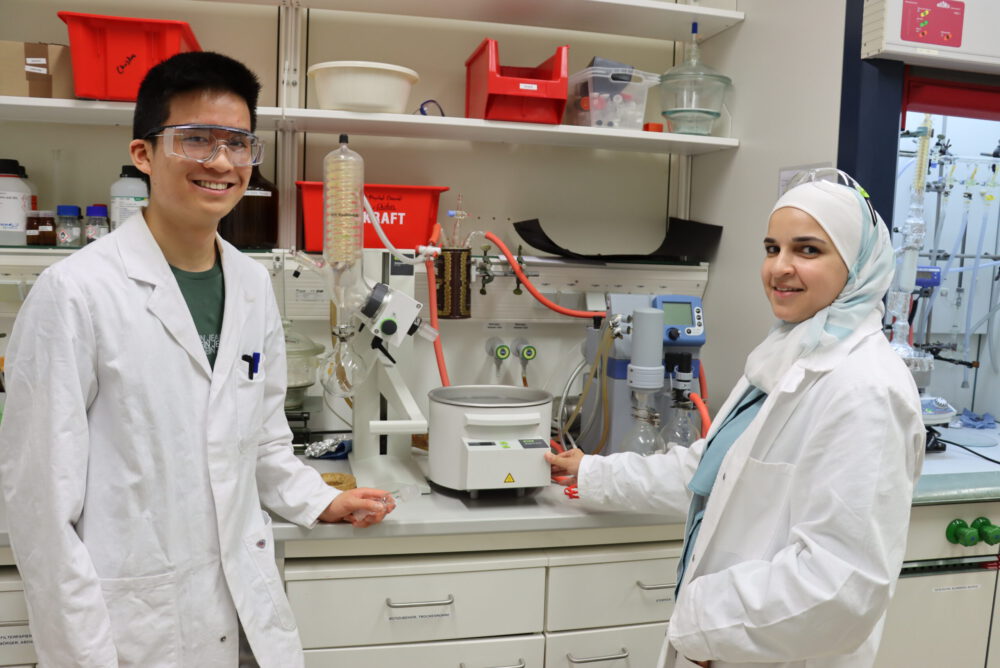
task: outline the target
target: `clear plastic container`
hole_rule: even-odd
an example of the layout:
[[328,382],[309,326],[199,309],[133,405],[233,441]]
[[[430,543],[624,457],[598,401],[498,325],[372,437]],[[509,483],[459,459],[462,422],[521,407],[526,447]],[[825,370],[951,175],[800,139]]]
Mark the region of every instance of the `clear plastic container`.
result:
[[110,229],[114,230],[126,220],[148,204],[149,197],[148,188],[140,170],[133,165],[123,165],[120,174],[120,178],[112,184],[110,191],[109,219]]
[[20,163],[12,159],[0,159],[0,245],[15,246],[22,246],[26,244],[26,226],[27,212],[31,210],[31,188],[19,176]]
[[80,207],[73,205],[59,205],[57,208],[56,225],[57,247],[79,247],[83,245],[84,234],[82,222],[80,216]]
[[87,207],[86,211],[85,232],[85,243],[90,243],[106,235],[110,232],[110,227],[107,214],[107,207],[104,205],[92,205]]
[[569,77],[569,92],[566,110],[566,122],[576,125],[618,129],[642,130],[648,90],[660,81],[659,75],[630,68],[589,67]]

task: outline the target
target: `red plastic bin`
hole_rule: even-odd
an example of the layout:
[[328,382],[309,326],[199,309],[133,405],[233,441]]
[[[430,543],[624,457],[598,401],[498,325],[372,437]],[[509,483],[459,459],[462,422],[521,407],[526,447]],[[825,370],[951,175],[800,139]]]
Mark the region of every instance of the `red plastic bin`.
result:
[[186,51],[202,51],[187,22],[182,21],[117,17],[62,11],[57,13],[68,27],[75,93],[78,98],[126,101],[135,101],[141,81],[152,67],[175,54]]
[[[413,249],[428,243],[437,217],[440,193],[449,190],[449,187],[404,185],[364,184],[364,191],[390,242],[399,249]],[[302,248],[307,252],[323,252],[323,182],[296,181],[298,192],[298,213],[302,234]],[[384,248],[366,213],[363,246],[372,249]]]
[[535,68],[503,66],[499,64],[498,46],[495,40],[486,38],[466,61],[466,97],[465,114],[467,118],[551,124],[560,124],[566,103],[568,87],[568,46],[560,46],[552,57]]

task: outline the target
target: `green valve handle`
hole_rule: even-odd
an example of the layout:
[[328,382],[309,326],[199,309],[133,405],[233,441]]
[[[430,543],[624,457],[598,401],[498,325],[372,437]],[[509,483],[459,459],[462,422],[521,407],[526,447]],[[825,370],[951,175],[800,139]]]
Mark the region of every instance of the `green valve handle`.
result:
[[997,545],[1000,541],[1000,526],[994,525],[987,517],[979,517],[972,522],[971,527],[977,530],[980,539],[989,545]]
[[949,542],[969,547],[978,543],[979,539],[979,532],[975,529],[971,527],[963,520],[959,519],[955,519],[949,523],[946,529],[946,537]]
[[500,361],[508,359],[511,355],[510,347],[506,344],[499,344],[494,350],[494,355],[496,359]]

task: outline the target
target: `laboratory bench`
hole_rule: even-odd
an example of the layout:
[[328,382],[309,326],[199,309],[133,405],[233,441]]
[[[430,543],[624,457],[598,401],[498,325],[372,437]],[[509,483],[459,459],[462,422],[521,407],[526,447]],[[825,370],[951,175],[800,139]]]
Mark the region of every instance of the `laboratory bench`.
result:
[[[661,516],[618,510],[594,511],[555,485],[518,494],[510,490],[481,493],[478,497],[434,487],[432,493],[404,499],[382,524],[360,530],[345,524],[322,524],[310,530],[274,518],[276,552],[305,649],[307,668],[346,666],[357,668],[476,666],[563,667],[598,658],[611,665],[646,668],[654,664],[673,606],[674,575],[680,552],[683,523],[666,523]],[[1000,466],[950,445],[945,452],[929,453],[915,494],[906,563],[889,615],[878,666],[964,665],[1000,668],[1000,658],[986,652],[1000,631],[993,628],[998,548],[981,540],[974,545],[948,544],[944,527],[958,517],[970,523],[979,515],[1000,521]],[[23,596],[7,538],[5,514],[0,518],[0,666],[31,665],[34,659]],[[346,460],[306,460],[321,472],[350,470]],[[1000,459],[1000,447],[979,447],[984,455]],[[959,641],[934,643],[943,631]],[[343,601],[351,601],[351,615],[339,614]]]

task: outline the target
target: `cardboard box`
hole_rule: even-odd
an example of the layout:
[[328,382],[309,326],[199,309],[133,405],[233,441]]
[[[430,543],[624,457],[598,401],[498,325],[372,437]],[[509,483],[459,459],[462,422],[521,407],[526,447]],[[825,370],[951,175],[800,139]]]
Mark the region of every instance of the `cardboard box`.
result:
[[0,41],[0,95],[48,98],[75,98],[71,59],[69,47],[63,45],[6,41]]

